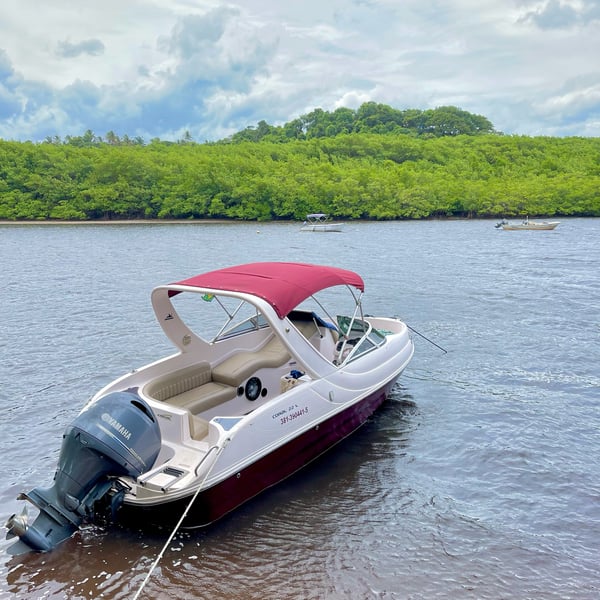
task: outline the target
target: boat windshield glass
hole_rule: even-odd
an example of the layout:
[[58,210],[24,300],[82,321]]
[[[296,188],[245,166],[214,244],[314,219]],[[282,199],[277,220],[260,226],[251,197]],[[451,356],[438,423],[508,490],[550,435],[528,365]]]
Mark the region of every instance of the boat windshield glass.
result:
[[207,341],[213,342],[263,328],[269,326],[263,315],[251,304],[242,300],[223,295],[190,293],[181,293],[172,297],[171,301],[179,316],[196,335]]
[[342,336],[338,351],[337,364],[341,364],[344,362],[349,362],[381,345],[385,342],[386,338],[384,333],[374,328],[368,321],[354,317],[342,316],[337,315],[338,328]]

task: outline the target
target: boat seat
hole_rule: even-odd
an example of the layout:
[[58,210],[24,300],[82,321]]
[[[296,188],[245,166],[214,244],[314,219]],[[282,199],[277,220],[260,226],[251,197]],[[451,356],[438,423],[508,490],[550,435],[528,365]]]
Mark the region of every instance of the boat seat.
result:
[[313,320],[295,320],[291,322],[309,342],[324,356],[330,360],[333,360],[335,349],[339,336],[337,331],[331,328],[320,325]]
[[277,337],[273,337],[263,348],[257,351],[244,351],[236,353],[212,369],[212,378],[214,382],[230,386],[236,388],[260,369],[265,368],[276,368],[282,366],[285,362],[290,360],[290,355],[284,345]]
[[236,388],[212,380],[211,370],[209,362],[203,362],[169,373],[150,382],[144,386],[143,393],[150,397],[190,411],[193,414],[200,413],[236,396]]
[[197,415],[237,396],[237,388],[260,369],[280,367],[289,360],[290,356],[283,344],[278,338],[274,337],[259,351],[244,351],[236,353],[212,369],[208,362],[199,363],[176,371],[155,379],[144,386],[143,393],[152,398],[189,411],[193,415]]
[[193,414],[197,414],[210,409],[236,396],[236,389],[237,388],[212,381],[190,389],[168,399],[168,403],[188,410]]
[[153,398],[160,401],[165,401],[189,390],[207,383],[211,381],[211,370],[209,362],[202,362],[167,374],[153,380],[144,386],[144,393]]
[[300,332],[305,338],[310,339],[314,334],[319,332],[318,328],[313,321],[293,321],[293,324]]

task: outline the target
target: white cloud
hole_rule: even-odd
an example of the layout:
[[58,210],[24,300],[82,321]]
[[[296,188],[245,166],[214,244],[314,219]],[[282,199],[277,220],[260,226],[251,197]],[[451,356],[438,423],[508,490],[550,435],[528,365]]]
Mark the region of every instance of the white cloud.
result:
[[524,12],[523,20],[531,22],[541,29],[568,29],[574,26],[589,24],[600,19],[600,6],[596,0],[544,0],[535,3]]
[[578,81],[572,83],[563,91],[553,96],[549,96],[537,105],[541,113],[553,116],[558,113],[565,115],[569,115],[596,110],[596,116],[600,116],[600,81],[591,83]]
[[356,108],[365,101],[382,102],[398,108],[426,108],[450,104],[488,117],[499,130],[515,134],[597,135],[600,110],[597,83],[600,73],[600,7],[594,0],[453,0],[424,4],[419,0],[309,0],[287,3],[270,0],[220,1],[210,0],[110,0],[73,4],[70,0],[54,0],[51,4],[28,0],[4,0],[0,6],[0,137],[15,139],[43,139],[48,135],[79,135],[88,128],[101,135],[110,130],[132,136],[168,138],[188,129],[197,140],[218,139],[262,120],[278,125],[318,107],[328,111],[343,106]]

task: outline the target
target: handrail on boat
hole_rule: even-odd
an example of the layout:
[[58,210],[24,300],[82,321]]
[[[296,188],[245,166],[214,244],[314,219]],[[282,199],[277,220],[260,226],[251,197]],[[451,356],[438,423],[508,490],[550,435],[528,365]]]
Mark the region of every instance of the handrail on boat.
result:
[[218,449],[218,445],[213,445],[206,453],[201,459],[198,464],[195,468],[194,471],[194,475],[198,477],[198,470],[207,458],[211,453],[214,450]]

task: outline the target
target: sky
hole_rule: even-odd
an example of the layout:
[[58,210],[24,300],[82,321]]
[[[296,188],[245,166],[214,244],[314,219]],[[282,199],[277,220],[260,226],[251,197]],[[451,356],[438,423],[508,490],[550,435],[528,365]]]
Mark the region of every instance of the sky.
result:
[[379,102],[400,110],[454,106],[489,119],[497,130],[509,135],[546,136],[600,136],[600,0],[231,0],[2,0],[0,7],[0,139],[37,142],[54,137],[78,136],[89,130],[102,138],[109,132],[132,138],[178,140],[190,135],[196,142],[215,141],[263,121],[280,126],[317,108],[332,112],[340,106],[355,109],[365,102]]

